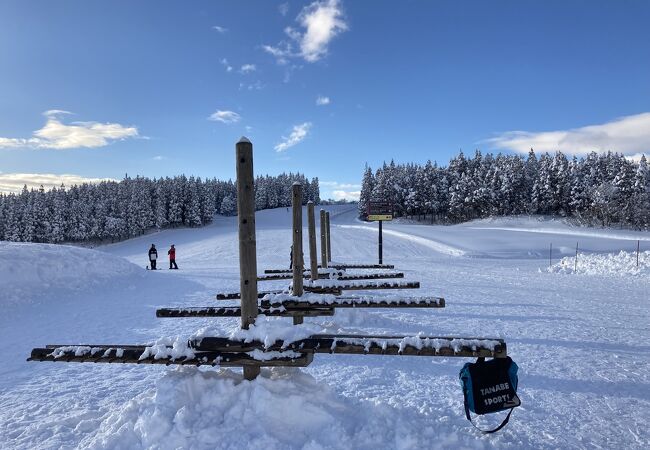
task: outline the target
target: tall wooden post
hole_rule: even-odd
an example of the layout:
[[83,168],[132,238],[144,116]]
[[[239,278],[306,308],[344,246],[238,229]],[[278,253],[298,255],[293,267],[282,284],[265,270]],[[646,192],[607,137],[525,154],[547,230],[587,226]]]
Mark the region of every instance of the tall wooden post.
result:
[[314,202],[310,200],[307,205],[308,221],[309,246],[310,258],[310,263],[311,281],[318,280],[318,260],[315,225]]
[[332,261],[331,256],[331,235],[330,230],[331,232],[330,223],[330,213],[326,211],[326,220],[327,242],[327,259],[328,263]]
[[383,264],[383,241],[382,220],[379,220],[378,223],[378,255],[379,265]]
[[639,266],[639,258],[640,244],[640,240],[637,240],[637,244],[636,259],[636,263],[637,269]]
[[[299,297],[303,295],[303,273],[304,267],[302,243],[302,186],[299,182],[295,182],[292,186],[292,198],[293,220],[292,229],[293,227],[293,250],[292,255],[293,277],[293,295]],[[303,316],[294,316],[293,321],[294,325],[303,323]]]
[[321,268],[328,268],[327,253],[327,249],[326,226],[326,217],[325,210],[321,209],[320,212],[320,223],[321,245]]
[[574,273],[577,273],[577,269],[578,251],[578,241],[576,244],[576,245],[575,263],[574,264]]
[[[243,136],[236,145],[237,200],[238,212],[239,246],[241,306],[241,325],[242,329],[248,329],[250,324],[254,324],[258,311],[257,294],[256,238],[255,231],[255,204],[253,166],[253,147],[251,142]],[[260,374],[260,368],[255,366],[243,366],[244,379],[253,380]]]

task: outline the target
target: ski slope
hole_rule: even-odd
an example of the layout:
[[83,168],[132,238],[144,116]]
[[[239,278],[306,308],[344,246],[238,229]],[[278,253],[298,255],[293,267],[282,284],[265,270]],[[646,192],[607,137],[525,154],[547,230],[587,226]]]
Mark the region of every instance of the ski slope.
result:
[[[0,449],[79,448],[258,448],[262,449],[491,448],[647,448],[650,444],[650,275],[650,235],[628,231],[576,228],[562,222],[540,218],[511,218],[477,221],[455,226],[432,226],[409,223],[385,223],[384,261],[405,272],[406,280],[421,280],[422,289],[406,294],[443,296],[448,301],[445,309],[380,309],[338,310],[334,317],[305,319],[305,332],[452,335],[505,337],[510,354],[520,367],[520,406],[505,429],[494,435],[480,435],[464,418],[458,372],[467,359],[340,355],[317,355],[309,368],[263,370],[262,377],[250,384],[235,370],[24,362],[32,347],[48,344],[149,343],[162,339],[184,339],[196,333],[230,334],[239,328],[239,319],[155,319],[157,306],[214,306],[216,292],[239,290],[238,248],[236,218],[220,217],[204,228],[167,230],[95,249],[0,242],[0,305],[4,311],[0,318]],[[339,262],[376,262],[376,225],[359,222],[347,206],[332,206],[332,256]],[[283,208],[256,214],[258,270],[288,267],[291,213]],[[164,270],[146,271],[146,252],[154,242],[163,256],[171,243],[176,245],[179,271],[167,271],[164,258],[158,263]],[[268,327],[290,327],[290,319],[260,319]],[[630,255],[639,239],[643,251],[639,270]],[[580,248],[577,273],[566,269],[575,254],[576,241]],[[287,281],[260,282],[262,288],[283,288]],[[553,268],[548,269],[549,243],[554,244]],[[498,422],[495,416],[478,419],[486,427]]]

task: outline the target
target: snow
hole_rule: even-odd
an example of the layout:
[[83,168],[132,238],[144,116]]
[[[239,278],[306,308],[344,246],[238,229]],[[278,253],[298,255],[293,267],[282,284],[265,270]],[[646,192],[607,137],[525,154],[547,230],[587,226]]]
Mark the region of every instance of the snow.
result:
[[[230,305],[238,303],[213,300],[216,293],[239,290],[237,219],[219,216],[210,226],[194,229],[171,229],[92,250],[65,246],[0,243],[0,357],[0,449],[99,448],[263,448],[267,449],[376,448],[609,448],[642,449],[650,446],[650,345],[650,293],[648,233],[579,228],[545,218],[510,218],[499,221],[477,221],[455,226],[432,226],[408,223],[385,223],[384,250],[384,260],[405,273],[404,281],[421,281],[421,290],[353,292],[366,298],[445,297],[445,309],[339,308],[334,317],[306,318],[304,324],[293,327],[289,318],[261,317],[249,331],[241,331],[239,318],[199,318],[155,319],[155,308]],[[75,351],[93,351],[94,345],[147,344],[153,354],[171,351],[183,356],[189,338],[214,335],[264,341],[297,340],[316,333],[504,338],[519,369],[521,407],[516,409],[507,427],[495,435],[482,436],[465,420],[458,374],[467,358],[317,354],[309,368],[263,370],[260,378],[248,383],[237,370],[169,366],[25,362],[31,348],[49,344],[75,346]],[[376,224],[359,223],[348,206],[331,206],[333,259],[342,262],[376,262]],[[282,208],[257,213],[258,274],[269,268],[288,268],[291,214]],[[176,243],[179,270],[146,271],[147,251],[153,241],[160,249]],[[572,270],[576,239],[580,245],[577,275],[559,269],[565,256],[564,267]],[[285,288],[288,280],[260,282],[260,290]],[[479,417],[478,423],[485,428],[498,423],[502,416]],[[443,342],[406,339],[404,345],[449,345]],[[641,269],[636,273],[636,240],[641,240]],[[548,270],[549,243],[553,243],[553,269]],[[445,245],[440,251],[424,241]],[[452,256],[446,247],[463,251]]]
[[577,258],[575,257],[564,257],[557,263],[549,267],[548,271],[554,273],[588,275],[601,275],[625,277],[646,277],[650,276],[650,251],[639,252],[637,267],[637,256],[635,252],[630,252],[620,251],[619,253],[611,254],[592,254],[584,255],[578,254]]

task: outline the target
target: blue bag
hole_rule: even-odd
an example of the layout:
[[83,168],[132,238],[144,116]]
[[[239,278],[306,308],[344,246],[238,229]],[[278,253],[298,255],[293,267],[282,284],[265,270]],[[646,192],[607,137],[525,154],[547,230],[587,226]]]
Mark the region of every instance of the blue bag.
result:
[[510,409],[504,421],[496,428],[492,430],[479,430],[485,433],[492,433],[498,431],[506,425],[514,408],[520,406],[521,402],[516,393],[518,382],[518,366],[510,357],[502,358],[495,358],[488,361],[481,357],[474,363],[466,363],[460,371],[459,376],[463,390],[465,411],[467,419],[478,429],[471,420],[470,411],[480,415]]

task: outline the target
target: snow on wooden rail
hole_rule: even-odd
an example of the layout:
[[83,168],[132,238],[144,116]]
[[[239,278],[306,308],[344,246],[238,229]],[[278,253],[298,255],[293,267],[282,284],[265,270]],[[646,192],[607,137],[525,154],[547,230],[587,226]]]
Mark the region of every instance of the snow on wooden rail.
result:
[[[160,318],[202,317],[241,317],[241,307],[186,307],[184,308],[161,308],[156,310],[156,316]],[[289,317],[300,316],[307,317],[330,316],[334,315],[334,308],[328,305],[307,305],[306,307],[296,306],[285,308],[282,304],[258,308],[258,315]]]
[[[404,273],[400,272],[385,272],[381,273],[376,273],[342,274],[323,274],[323,276],[327,276],[331,279],[343,281],[358,280],[386,279],[395,278],[404,278]],[[266,281],[277,280],[292,279],[292,274],[286,273],[279,273],[275,274],[258,275],[257,280],[260,281]],[[310,278],[310,272],[303,272],[303,278]]]
[[[324,268],[320,265],[318,265],[319,270],[319,274],[324,274],[329,273],[329,269],[341,270],[352,269],[395,269],[394,265],[384,264],[350,264],[338,263],[336,264],[329,264],[328,268]],[[277,274],[292,273],[292,270],[288,269],[268,269],[264,270],[264,274]],[[304,269],[303,271],[308,273],[311,271],[308,269]]]
[[307,292],[318,293],[328,293],[329,290],[334,289],[342,291],[347,290],[373,290],[396,289],[420,289],[420,282],[386,282],[350,283],[342,283],[335,280],[317,280],[305,285],[303,289]]
[[160,364],[228,366],[289,366],[304,367],[311,363],[315,353],[336,354],[465,357],[507,357],[507,345],[502,339],[493,339],[464,337],[354,335],[337,335],[317,334],[304,339],[288,342],[280,340],[268,343],[256,340],[248,341],[217,337],[205,337],[187,342],[184,346],[156,345],[54,345],[33,349],[28,361]]
[[275,351],[263,352],[256,350],[245,352],[191,351],[187,354],[181,355],[173,355],[171,346],[162,350],[152,351],[149,346],[117,345],[110,346],[104,345],[81,345],[77,346],[49,346],[33,349],[27,361],[114,363],[181,365],[235,367],[251,366],[266,367],[276,366],[307,367],[313,360],[313,354],[290,351],[280,352]]

